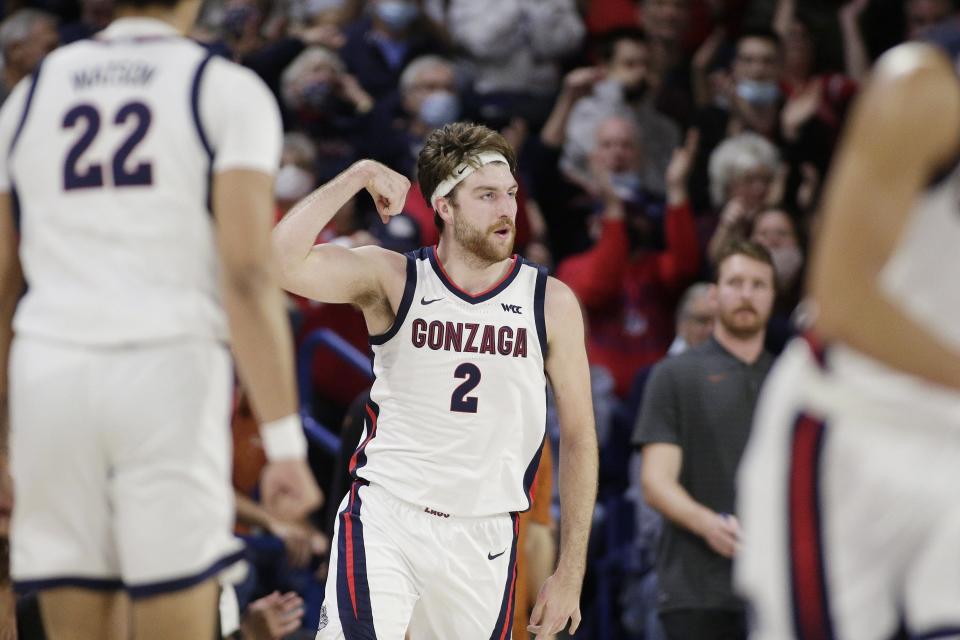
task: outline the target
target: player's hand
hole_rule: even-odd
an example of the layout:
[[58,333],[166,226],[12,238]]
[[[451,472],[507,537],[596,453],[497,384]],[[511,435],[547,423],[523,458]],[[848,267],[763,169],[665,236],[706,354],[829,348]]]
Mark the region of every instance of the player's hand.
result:
[[323,496],[305,460],[292,459],[269,462],[261,475],[261,495],[264,506],[271,515],[284,521],[299,521],[322,504]]
[[259,599],[250,604],[241,623],[241,632],[244,640],[279,640],[300,629],[304,611],[302,598],[294,592],[289,592],[282,595],[277,592],[273,592],[267,596]]
[[372,197],[382,221],[387,224],[390,217],[402,212],[410,185],[410,181],[404,176],[380,163],[370,160],[362,160],[357,166],[366,174],[365,187]]
[[573,636],[581,621],[581,615],[579,603],[581,590],[582,580],[563,575],[559,570],[545,580],[532,611],[527,631],[536,634],[536,640],[546,640],[550,636],[564,629],[570,620],[569,634]]
[[726,558],[734,558],[740,536],[740,526],[736,517],[728,514],[718,514],[714,513],[709,515],[706,522],[701,531],[701,535],[710,547],[717,553]]

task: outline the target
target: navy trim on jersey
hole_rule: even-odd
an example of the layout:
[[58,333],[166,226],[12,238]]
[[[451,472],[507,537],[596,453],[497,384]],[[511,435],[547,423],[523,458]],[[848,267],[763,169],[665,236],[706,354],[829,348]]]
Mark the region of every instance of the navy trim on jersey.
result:
[[512,268],[500,281],[487,290],[474,295],[467,292],[460,288],[448,277],[436,255],[436,247],[428,247],[420,250],[420,256],[426,254],[437,276],[448,290],[461,299],[472,304],[476,304],[490,300],[507,288],[519,274],[523,260],[514,254]]
[[42,60],[32,75],[31,84],[26,98],[24,103],[24,107],[14,135],[11,141],[10,147],[7,152],[7,157],[10,158],[14,151],[16,145],[25,125],[39,79],[39,76],[43,66]]
[[55,588],[66,587],[75,587],[97,591],[119,591],[124,589],[124,583],[119,579],[81,577],[77,576],[63,576],[51,578],[34,580],[13,581],[13,587],[16,592],[23,594]]
[[834,640],[835,636],[830,610],[823,542],[823,526],[820,497],[820,487],[822,456],[825,437],[825,423],[805,413],[800,413],[794,424],[791,463],[788,489],[791,586],[795,635],[798,640]]
[[515,512],[511,512],[511,516],[514,532],[509,564],[508,564],[503,597],[498,619],[490,636],[490,640],[508,640],[511,636],[513,621],[513,610],[515,598],[516,576],[517,546],[519,534],[519,515]]
[[367,415],[365,419],[366,425],[366,437],[358,447],[349,461],[348,470],[352,477],[359,481],[367,482],[358,476],[358,471],[366,465],[367,460],[365,449],[371,440],[376,437],[377,427],[380,409],[375,401],[368,399],[365,407],[365,411]]
[[127,591],[133,599],[141,598],[183,590],[196,585],[214,576],[231,565],[243,560],[245,553],[243,549],[229,554],[217,560],[205,569],[195,574],[175,579],[158,582],[136,585],[127,585]]
[[416,287],[417,273],[415,253],[411,252],[404,255],[407,257],[405,288],[397,311],[396,317],[390,328],[386,332],[373,336],[369,336],[369,341],[371,345],[382,345],[393,337],[399,330],[403,323],[411,305]]
[[[532,507],[532,489],[542,455],[546,434],[546,430],[544,427],[544,435],[539,446],[536,451],[524,474],[523,483],[524,493],[528,501],[527,511]],[[546,396],[546,388],[545,393]]]
[[359,480],[353,483],[347,505],[340,515],[340,526],[338,534],[338,556],[336,581],[338,614],[346,640],[376,640],[367,570],[361,513],[362,500],[360,494],[360,489],[368,485],[367,481]]
[[536,327],[543,359],[546,361],[548,353],[548,346],[545,316],[545,292],[548,278],[547,269],[542,266],[525,260],[525,263],[536,268],[538,272],[536,280],[534,296],[534,310]]
[[213,172],[214,152],[204,131],[200,115],[199,102],[201,81],[203,73],[214,54],[208,52],[196,69],[191,86],[191,111],[198,137],[208,156],[207,184],[208,182],[206,201],[208,210],[212,215],[212,192]]

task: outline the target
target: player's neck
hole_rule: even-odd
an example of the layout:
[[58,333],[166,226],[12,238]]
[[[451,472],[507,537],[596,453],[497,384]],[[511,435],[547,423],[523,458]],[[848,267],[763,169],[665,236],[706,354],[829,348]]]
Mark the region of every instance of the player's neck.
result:
[[483,261],[454,242],[441,238],[436,248],[437,258],[448,278],[461,289],[471,294],[479,293],[489,289],[504,277],[512,265],[512,256],[496,262]]
[[748,337],[739,336],[727,330],[719,321],[715,326],[713,336],[721,346],[738,359],[748,364],[753,364],[760,356],[764,347],[765,331],[761,330]]
[[115,19],[128,18],[148,18],[162,21],[172,26],[182,34],[187,34],[193,27],[196,20],[199,4],[196,0],[183,0],[173,7],[154,5],[143,7],[122,6],[117,8],[115,15]]

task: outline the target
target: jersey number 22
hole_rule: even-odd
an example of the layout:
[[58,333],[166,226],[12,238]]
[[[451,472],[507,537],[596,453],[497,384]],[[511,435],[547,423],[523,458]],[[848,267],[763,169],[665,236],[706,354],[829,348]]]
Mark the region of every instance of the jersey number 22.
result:
[[[104,168],[100,163],[90,163],[81,174],[77,166],[81,157],[94,141],[100,129],[101,119],[99,111],[91,104],[80,104],[72,108],[65,114],[62,125],[65,130],[79,126],[83,127],[82,133],[67,154],[63,172],[63,187],[65,191],[88,188],[101,188],[105,185]],[[113,120],[113,125],[122,126],[132,118],[135,122],[134,128],[118,148],[114,151],[112,162],[113,185],[117,187],[152,185],[152,165],[147,162],[140,162],[130,170],[126,166],[127,160],[136,147],[144,138],[150,126],[152,118],[150,109],[142,102],[134,101],[125,104],[118,110]]]

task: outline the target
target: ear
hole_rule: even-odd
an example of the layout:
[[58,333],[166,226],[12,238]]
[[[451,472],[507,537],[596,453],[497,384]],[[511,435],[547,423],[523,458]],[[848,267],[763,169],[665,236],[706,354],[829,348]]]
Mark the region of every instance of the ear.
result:
[[438,197],[435,202],[435,210],[446,225],[453,225],[453,207],[447,197]]

